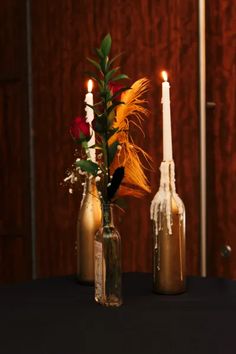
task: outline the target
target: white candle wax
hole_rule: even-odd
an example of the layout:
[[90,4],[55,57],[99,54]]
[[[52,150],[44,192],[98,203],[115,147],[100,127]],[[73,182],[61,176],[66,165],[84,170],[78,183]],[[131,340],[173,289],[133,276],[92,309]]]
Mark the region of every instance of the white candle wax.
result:
[[164,78],[164,82],[162,84],[162,100],[163,120],[163,161],[169,161],[173,160],[172,145],[171,121],[170,102],[170,86],[168,81],[167,80],[167,74],[166,72],[162,72],[163,78]]
[[[90,125],[90,130],[91,138],[88,143],[89,148],[90,147],[94,145],[95,145],[95,133],[92,128],[92,122],[94,118],[94,112],[92,108],[86,105],[85,109],[86,113],[86,120]],[[92,106],[93,104],[92,84],[92,80],[89,80],[88,83],[88,92],[85,96],[85,103],[86,103]],[[94,162],[96,162],[96,152],[95,148],[91,148],[93,149],[90,149],[91,160]]]

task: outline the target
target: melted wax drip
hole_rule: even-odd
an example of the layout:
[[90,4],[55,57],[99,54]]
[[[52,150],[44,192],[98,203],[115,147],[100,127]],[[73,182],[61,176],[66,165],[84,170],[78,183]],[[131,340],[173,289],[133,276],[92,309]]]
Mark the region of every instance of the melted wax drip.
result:
[[[154,225],[155,235],[158,236],[159,231],[163,228],[161,214],[162,212],[166,217],[167,226],[169,235],[172,235],[172,223],[173,225],[172,216],[171,199],[173,198],[177,206],[180,217],[180,222],[183,217],[183,204],[181,200],[176,192],[175,183],[175,168],[174,161],[162,161],[160,168],[161,175],[160,186],[158,191],[154,197],[152,202],[150,211],[151,215],[151,220],[154,220]],[[156,243],[155,248],[158,248]],[[157,243],[157,237],[155,242]]]

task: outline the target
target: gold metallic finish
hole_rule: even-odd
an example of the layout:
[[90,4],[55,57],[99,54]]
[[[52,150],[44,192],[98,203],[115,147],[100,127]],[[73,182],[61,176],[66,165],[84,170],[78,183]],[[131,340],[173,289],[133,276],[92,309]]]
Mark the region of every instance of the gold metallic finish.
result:
[[169,234],[167,225],[165,212],[158,211],[162,226],[158,233],[154,238],[153,253],[153,287],[155,292],[165,294],[176,294],[184,292],[186,287],[185,282],[186,275],[185,260],[185,218],[180,214],[173,198],[171,202],[172,226],[172,234]]
[[77,223],[77,277],[80,282],[89,283],[94,284],[94,238],[96,233],[99,229],[101,225],[102,220],[102,216],[101,205],[94,177],[88,176],[86,179],[84,189],[83,200],[82,200]]
[[153,290],[158,293],[167,294],[176,294],[184,292],[186,287],[185,281],[186,277],[185,254],[186,243],[185,238],[185,209],[182,201],[176,192],[175,187],[175,176],[174,161],[163,161],[160,168],[161,174],[160,187],[153,200],[151,206],[151,218],[153,222]]

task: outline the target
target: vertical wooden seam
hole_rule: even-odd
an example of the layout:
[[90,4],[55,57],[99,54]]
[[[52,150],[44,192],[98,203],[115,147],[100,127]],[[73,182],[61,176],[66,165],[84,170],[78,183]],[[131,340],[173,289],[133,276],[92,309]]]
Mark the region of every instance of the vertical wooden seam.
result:
[[199,0],[199,86],[200,108],[200,199],[201,233],[201,276],[207,276],[206,261],[206,67],[205,28],[205,0]]
[[31,41],[32,37],[31,18],[31,0],[26,0],[26,10],[27,42],[27,75],[28,97],[28,105],[29,127],[29,144],[30,182],[30,208],[31,240],[31,247],[32,269],[32,278],[36,279],[37,275],[36,262],[36,234],[35,211],[35,167],[34,144],[34,138],[33,115],[33,93],[32,70],[32,52]]

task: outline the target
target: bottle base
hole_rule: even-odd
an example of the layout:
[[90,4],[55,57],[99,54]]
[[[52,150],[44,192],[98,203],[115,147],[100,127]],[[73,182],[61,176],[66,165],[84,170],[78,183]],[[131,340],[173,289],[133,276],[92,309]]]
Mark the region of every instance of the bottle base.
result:
[[123,301],[119,298],[118,298],[115,296],[110,296],[109,298],[105,299],[100,298],[95,296],[95,301],[101,305],[107,307],[118,307],[122,305],[123,303]]

